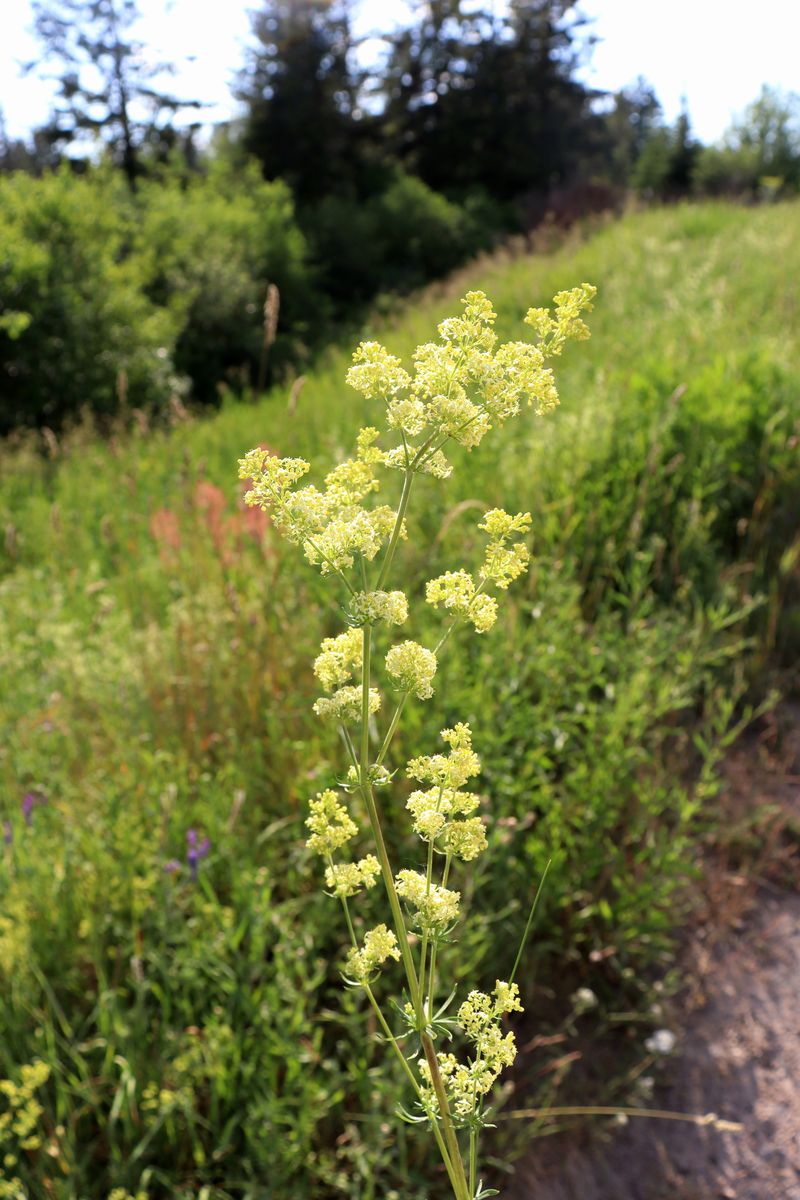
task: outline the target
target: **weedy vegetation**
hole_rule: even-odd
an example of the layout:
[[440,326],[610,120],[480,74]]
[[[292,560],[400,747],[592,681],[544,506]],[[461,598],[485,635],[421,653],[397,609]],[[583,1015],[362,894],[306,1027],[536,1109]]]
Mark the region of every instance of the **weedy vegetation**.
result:
[[[345,387],[348,349],[309,370],[301,393],[278,389],[253,402],[229,396],[214,417],[189,419],[177,404],[158,426],[137,417],[102,439],[86,424],[41,440],[31,434],[7,439],[0,452],[0,770],[5,809],[0,856],[0,1139],[6,1195],[69,1200],[130,1196],[254,1200],[270,1197],[427,1200],[453,1192],[438,1148],[391,1114],[415,1103],[410,1078],[389,1044],[364,1035],[364,987],[342,989],[340,969],[353,945],[339,905],[325,895],[307,842],[308,799],[343,775],[342,738],[312,711],[321,689],[311,667],[323,639],[341,636],[343,616],[329,607],[330,584],[279,538],[275,515],[245,505],[232,469],[243,448],[260,442],[263,465],[288,456],[342,464],[357,426],[374,427],[385,404]],[[392,766],[437,751],[439,730],[468,724],[482,764],[471,791],[492,798],[487,850],[438,884],[461,892],[458,956],[437,949],[434,985],[442,966],[460,998],[510,978],[536,884],[552,862],[516,985],[535,1029],[554,1028],[563,1040],[522,1055],[493,1097],[498,1128],[482,1135],[484,1181],[497,1187],[509,1151],[500,1107],[514,1094],[536,1108],[567,1096],[573,1033],[611,1026],[626,1054],[646,1056],[655,981],[668,979],[675,928],[689,907],[700,838],[715,836],[716,764],[737,727],[764,698],[774,669],[796,661],[800,490],[800,352],[796,338],[800,229],[796,203],[747,211],[713,203],[634,215],[545,255],[490,259],[363,333],[405,361],[468,289],[492,296],[500,342],[514,339],[519,314],[577,278],[599,286],[591,339],[559,362],[560,409],[543,420],[509,422],[478,451],[452,448],[453,478],[418,477],[402,546],[404,590],[419,597],[428,581],[484,561],[484,513],[530,513],[529,568],[505,593],[492,629],[449,644],[434,703],[407,703],[391,744]],[[403,802],[380,806],[385,852],[395,871],[413,870]],[[413,612],[418,645],[435,647],[453,610],[423,603]],[[391,924],[373,905],[374,892],[354,903],[359,954],[369,925]],[[626,1098],[625,1070],[602,1070],[602,1101]],[[379,982],[381,994],[401,994],[404,966],[389,956]],[[360,777],[347,781],[353,820],[369,825],[355,749]],[[424,656],[395,660],[401,680]],[[412,786],[398,774],[392,792],[408,800]],[[425,929],[412,947],[417,973]]]

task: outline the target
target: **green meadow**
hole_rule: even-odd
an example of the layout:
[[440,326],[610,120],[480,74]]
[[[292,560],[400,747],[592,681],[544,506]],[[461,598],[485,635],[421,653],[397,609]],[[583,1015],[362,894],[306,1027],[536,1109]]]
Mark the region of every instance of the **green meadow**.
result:
[[[312,661],[321,639],[342,627],[317,574],[242,498],[236,460],[256,444],[310,459],[315,480],[350,452],[357,427],[377,423],[377,410],[343,383],[355,339],[325,353],[304,377],[257,398],[229,394],[213,415],[191,415],[178,403],[157,422],[135,412],[102,438],[87,421],[61,434],[18,434],[0,446],[0,775],[5,823],[0,849],[0,1159],[34,1200],[289,1200],[433,1200],[447,1191],[422,1134],[393,1120],[403,1083],[378,1041],[364,1042],[362,999],[339,980],[347,933],[304,845],[307,797],[337,778],[342,759],[335,737],[314,719]],[[501,338],[524,338],[524,311],[585,280],[598,286],[590,342],[569,346],[555,366],[562,406],[546,418],[529,411],[493,435],[475,458],[460,450],[450,480],[421,480],[403,555],[413,601],[430,577],[478,559],[480,514],[495,506],[532,512],[532,571],[511,591],[491,632],[451,646],[435,713],[409,708],[392,767],[431,743],[441,725],[468,719],[485,768],[478,785],[491,815],[490,850],[469,878],[459,969],[477,987],[509,972],[538,879],[552,863],[520,979],[528,1033],[557,1030],[577,988],[592,988],[600,1003],[580,1024],[610,1030],[627,1062],[652,1029],[653,985],[671,980],[675,934],[692,905],[702,840],[718,837],[718,763],[739,729],[791,679],[800,646],[800,202],[748,208],[713,202],[633,213],[535,253],[498,253],[365,324],[362,332],[405,358],[476,287],[494,301]],[[522,1059],[507,1106],[542,1105],[570,1092],[570,1072],[534,1050]],[[500,1120],[490,1148],[498,1178],[526,1133],[515,1121],[513,1145]],[[624,1101],[631,1093],[621,1066],[593,1081],[599,1102]],[[405,808],[385,813],[395,861],[402,863],[408,836]],[[409,635],[425,642],[437,619],[418,604]]]

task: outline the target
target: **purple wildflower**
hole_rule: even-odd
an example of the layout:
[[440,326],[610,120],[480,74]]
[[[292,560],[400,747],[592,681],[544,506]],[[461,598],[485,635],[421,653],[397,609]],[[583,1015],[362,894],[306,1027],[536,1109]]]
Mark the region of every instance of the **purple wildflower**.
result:
[[10,820],[6,819],[3,823],[3,839],[6,845],[11,845],[13,840],[13,828]]
[[32,824],[32,811],[38,800],[37,796],[33,793],[27,793],[24,797],[21,803],[22,812],[27,826],[30,827]]
[[182,865],[178,859],[169,859],[164,865],[163,870],[170,875],[176,875],[181,869]]
[[199,861],[208,855],[210,848],[210,842],[208,837],[204,837],[199,843],[196,829],[190,828],[187,832],[187,854],[186,858],[191,874],[192,880],[197,880]]

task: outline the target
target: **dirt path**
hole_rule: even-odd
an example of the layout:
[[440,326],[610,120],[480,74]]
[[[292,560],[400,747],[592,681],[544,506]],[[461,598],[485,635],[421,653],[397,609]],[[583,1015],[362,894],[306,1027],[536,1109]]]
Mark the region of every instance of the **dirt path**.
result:
[[[726,765],[726,808],[733,822],[757,805],[774,831],[768,855],[760,864],[768,874],[780,875],[780,885],[764,878],[755,890],[724,863],[712,864],[708,913],[687,940],[686,964],[691,983],[675,1011],[675,1029],[682,1029],[676,1052],[653,1096],[653,1107],[693,1114],[714,1113],[743,1127],[739,1134],[667,1121],[632,1120],[610,1140],[596,1129],[538,1140],[503,1192],[503,1200],[800,1200],[800,878],[796,850],[796,829],[800,814],[800,707],[781,714],[792,723],[780,740],[780,753],[770,749],[768,737],[752,735],[732,753]],[[786,837],[787,822],[794,824],[794,836]]]

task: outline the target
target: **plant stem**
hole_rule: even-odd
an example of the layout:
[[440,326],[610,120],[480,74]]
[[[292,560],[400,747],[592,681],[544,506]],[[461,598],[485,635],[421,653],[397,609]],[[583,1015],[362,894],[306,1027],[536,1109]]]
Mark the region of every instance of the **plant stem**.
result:
[[[412,1006],[419,1013],[421,995],[404,919],[397,894],[380,821],[369,778],[369,700],[371,653],[371,627],[365,626],[363,630],[362,695],[360,763],[360,787],[369,818],[389,904],[406,974]],[[471,1200],[462,1159],[434,1046],[430,1035],[423,1031],[420,1036],[432,1083],[439,1107],[439,1117],[452,1172],[450,1176],[456,1200]],[[411,474],[407,476],[408,487],[404,487],[405,505],[401,499],[401,510],[406,509]],[[398,511],[397,531],[403,514]]]
[[[435,997],[435,977],[438,942],[435,940],[431,948],[430,963],[428,974],[428,1012],[432,1014],[434,1011]],[[446,888],[452,859],[449,852],[446,857],[442,880],[442,886]]]
[[413,481],[413,474],[412,470],[407,470],[404,476],[403,487],[393,530],[376,585],[374,590],[382,590],[392,564],[409,500],[411,488]]
[[369,709],[371,629],[368,625],[363,630],[362,697],[360,764],[360,788],[367,811],[375,843],[376,853],[378,858],[408,981],[412,1004],[417,1010],[419,987],[404,920],[395,887],[394,878],[388,856],[378,813],[369,779]]
[[[387,1040],[390,1044],[416,1094],[419,1101],[425,1106],[422,1090],[394,1036],[369,984],[364,984],[364,988],[373,1010]],[[457,1183],[448,1151],[437,1123],[432,1117],[431,1126],[445,1167],[452,1186],[457,1196]],[[341,900],[353,949],[358,949],[358,943],[349,909],[346,896],[340,895]],[[328,866],[333,867],[332,857],[328,855]]]
[[409,693],[405,692],[398,703],[376,760],[376,765],[382,765],[397,727]]
[[421,1036],[422,1047],[429,1068],[432,1085],[437,1098],[444,1135],[456,1176],[454,1187],[456,1200],[471,1200],[474,1193],[470,1193],[463,1165],[460,1149],[450,1113],[447,1097],[440,1071],[438,1061],[432,1039],[426,1031]]

